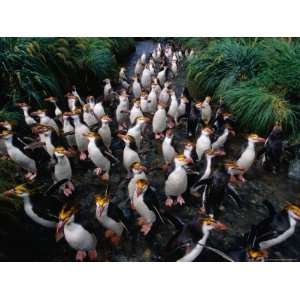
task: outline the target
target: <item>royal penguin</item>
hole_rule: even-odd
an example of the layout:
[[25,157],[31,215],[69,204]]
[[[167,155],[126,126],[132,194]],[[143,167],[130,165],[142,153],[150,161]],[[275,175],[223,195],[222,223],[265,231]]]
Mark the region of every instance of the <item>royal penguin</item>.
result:
[[236,162],[237,164],[243,171],[238,172],[238,179],[245,183],[245,179],[243,175],[246,171],[247,172],[254,162],[256,155],[255,149],[255,145],[256,143],[265,142],[265,138],[260,137],[256,134],[250,134],[248,137],[248,143],[246,148],[242,153],[240,157]]
[[175,157],[177,154],[177,153],[174,147],[173,142],[174,134],[172,130],[170,128],[168,131],[167,129],[166,135],[163,141],[162,146],[162,152],[166,167],[167,166],[168,166],[173,162]]
[[85,103],[81,98],[77,90],[77,88],[74,84],[71,89],[71,95],[73,95],[76,99],[76,101],[77,99],[82,107]]
[[102,180],[107,181],[109,180],[109,174],[111,166],[110,160],[104,156],[103,152],[105,147],[101,138],[99,135],[93,132],[89,132],[89,133],[84,134],[84,136],[88,141],[88,146],[87,148],[88,152],[88,156],[94,164],[96,167],[95,173],[99,176]]
[[164,131],[166,130],[167,126],[167,115],[166,110],[164,105],[159,103],[157,107],[157,111],[155,113],[153,117],[152,124],[153,131],[155,135],[155,139],[159,139],[164,136]]
[[58,215],[62,205],[57,197],[54,196],[55,190],[59,188],[66,181],[61,181],[45,189],[38,186],[34,186],[31,184],[21,184],[3,193],[7,197],[15,196],[23,200],[23,206],[25,214],[33,221],[37,224],[50,229],[55,229],[58,222]]
[[176,75],[177,77],[177,69],[178,71],[177,64],[177,59],[175,60],[176,59],[172,59],[171,66],[171,70],[175,78]]
[[144,64],[146,63],[146,59],[147,57],[145,52],[143,52],[140,59],[141,63]]
[[131,125],[132,125],[137,121],[135,120],[139,117],[143,117],[143,113],[141,109],[140,100],[135,100],[132,107],[130,111],[130,113],[129,117]]
[[[170,173],[165,183],[165,193],[167,198],[165,202],[165,206],[169,207],[173,206],[175,204],[183,205],[185,202],[182,196],[182,194],[186,191],[188,186],[188,182],[187,173],[184,167],[185,166],[190,163],[190,160],[186,158],[183,154],[179,154],[181,155],[177,155],[174,159],[175,166],[174,170]],[[172,197],[176,197],[176,201],[173,200]]]
[[124,229],[128,230],[126,225],[127,221],[121,209],[114,203],[110,199],[108,195],[95,195],[96,209],[96,218],[101,225],[106,229],[105,233],[105,237],[109,239],[114,245],[118,245],[122,236]]
[[147,236],[151,230],[153,226],[158,220],[162,218],[159,209],[159,202],[154,191],[152,189],[147,180],[143,179],[138,179],[135,184],[135,189],[133,197],[131,201],[131,208],[139,215],[138,220],[138,225],[140,226],[140,230],[143,235]]
[[133,175],[128,184],[128,195],[130,200],[133,200],[133,197],[135,189],[135,185],[138,179],[143,179],[147,180],[148,179],[146,173],[145,174],[146,168],[146,167],[141,164],[142,163],[136,162],[131,165],[131,171]]
[[296,226],[300,220],[300,209],[299,205],[293,204],[288,204],[284,209],[277,213],[274,208],[270,202],[265,201],[269,210],[269,217],[268,217],[256,225],[253,225],[250,233],[246,234],[251,237],[251,242],[251,247],[256,250],[264,250],[266,251],[272,247],[284,242],[291,237],[292,237],[295,232]]
[[31,113],[32,116],[36,116],[39,117],[40,121],[40,124],[45,125],[51,127],[55,130],[57,135],[61,134],[60,133],[59,128],[57,124],[53,119],[46,115],[47,110],[43,110],[45,109],[41,110],[38,110],[34,112]]
[[210,137],[213,133],[213,130],[208,127],[204,127],[206,128],[202,129],[201,134],[197,140],[196,145],[196,151],[198,158],[199,161],[201,161],[203,155],[207,150],[211,149],[211,141]]
[[188,99],[184,96],[181,96],[180,99],[179,106],[178,104],[177,111],[175,117],[175,123],[178,124],[180,120],[180,118],[186,115],[187,108],[187,104],[189,103]]
[[155,93],[156,91],[157,99],[158,99],[160,94],[162,90],[158,82],[158,79],[157,78],[153,78],[153,82]]
[[102,81],[105,83],[104,90],[104,99],[106,102],[110,100],[110,97],[112,92],[112,88],[111,84],[110,79],[106,79]]
[[212,144],[211,147],[213,150],[222,149],[224,149],[224,147],[227,141],[228,137],[230,134],[234,136],[235,136],[235,132],[231,127],[230,125],[226,124],[225,125],[223,131],[215,140]]
[[88,256],[90,260],[95,261],[97,260],[97,253],[96,249],[97,243],[96,232],[95,228],[92,223],[91,214],[85,211],[81,210],[75,205],[70,204],[66,204],[60,212],[59,215],[59,221],[56,227],[56,240],[57,242],[64,238],[71,248],[77,251],[76,256],[76,261],[83,261]]
[[178,103],[176,95],[174,91],[172,91],[170,92],[171,98],[171,102],[169,107],[168,114],[169,119],[168,124],[169,128],[173,128],[175,125],[176,116],[178,107]]
[[149,67],[150,66],[146,65],[142,73],[141,79],[141,83],[142,87],[146,90],[150,90],[151,86],[152,79],[151,77],[151,73],[149,69]]
[[95,105],[93,109],[94,114],[99,121],[101,118],[102,117],[106,114],[104,109],[103,104],[101,101],[98,101]]
[[87,156],[86,157],[86,153],[88,146],[88,141],[85,137],[84,135],[90,132],[89,128],[81,121],[81,111],[82,110],[78,109],[73,112],[72,117],[74,123],[75,129],[75,138],[77,147],[80,153],[80,160],[85,160]]
[[211,217],[196,217],[193,221],[186,224],[176,217],[169,217],[171,221],[176,227],[176,231],[177,231],[167,244],[164,251],[165,252],[164,259],[166,261],[188,262],[192,262],[198,259],[206,245],[212,230],[226,230],[227,226]]
[[101,117],[101,126],[98,130],[98,134],[100,135],[103,142],[107,149],[109,150],[111,146],[112,137],[111,130],[109,124],[110,122],[111,124],[112,120],[109,116],[105,115]]
[[127,90],[129,89],[130,85],[128,82],[128,81],[125,71],[126,73],[126,68],[122,67],[120,70],[119,75],[119,82],[124,89]]
[[122,129],[126,128],[126,123],[129,117],[129,103],[128,96],[126,92],[127,91],[122,91],[121,95],[119,97],[119,103],[116,110],[116,120],[118,124],[119,130],[124,130]]
[[72,170],[70,162],[67,156],[70,153],[67,151],[62,147],[56,147],[54,151],[55,161],[56,161],[54,167],[54,181],[57,182],[64,180],[68,180],[67,181],[63,186],[63,191],[65,195],[67,197],[71,195],[75,189],[75,188],[72,182]]
[[27,103],[23,102],[21,103],[17,103],[16,105],[22,109],[24,115],[25,123],[30,127],[31,127],[38,122],[30,115],[31,111],[30,113],[30,107]]
[[157,78],[159,82],[160,85],[163,86],[164,86],[165,83],[167,78],[166,74],[167,72],[168,67],[166,66],[164,66],[162,70],[157,74]]
[[13,144],[13,133],[10,131],[2,131],[2,133],[0,133],[0,139],[3,139],[6,147],[7,153],[11,160],[19,167],[28,172],[24,177],[31,180],[34,179],[37,175],[37,168],[36,161],[28,156],[21,150]]
[[135,76],[131,78],[133,79],[132,87],[132,91],[134,98],[139,99],[141,95],[142,90],[141,85],[138,80],[138,78],[139,77]]
[[135,141],[138,150],[142,149],[141,148],[142,136],[143,123],[144,124],[149,121],[148,118],[142,117],[144,116],[140,116],[136,118],[135,125],[128,130],[127,133],[129,135],[133,137]]
[[206,126],[210,123],[212,116],[212,110],[210,105],[211,99],[211,97],[207,96],[203,102],[201,104],[201,117],[202,121],[205,125]]
[[60,108],[57,103],[58,101],[59,100],[55,97],[51,96],[52,97],[45,98],[44,101],[48,102],[53,104],[55,108],[54,113],[56,118],[62,123],[63,119],[62,120],[63,113],[61,109]]
[[64,112],[63,117],[63,135],[64,135],[69,146],[69,147],[73,147],[76,146],[75,134],[74,127],[71,122],[72,117],[71,119],[72,113],[70,112]]
[[160,104],[161,103],[163,104],[167,107],[169,105],[170,95],[171,92],[169,86],[170,88],[170,83],[168,82],[167,81],[164,85],[164,87],[161,92],[158,99]]
[[143,64],[142,64],[140,59],[138,59],[135,66],[134,73],[137,77],[140,77],[143,71]]
[[90,105],[91,104],[85,104],[83,107],[83,120],[87,126],[91,128],[92,127],[96,126],[98,124],[98,120],[95,114],[94,115],[94,111]]
[[151,113],[151,103],[148,99],[148,94],[146,92],[142,92],[140,99],[140,103],[141,109],[143,113]]
[[124,141],[125,145],[125,147],[123,151],[123,165],[126,170],[130,173],[130,167],[131,167],[133,163],[138,162],[140,163],[141,161],[139,156],[137,152],[137,147],[135,141],[133,137],[129,135],[123,135],[119,134],[119,137]]
[[154,114],[157,109],[157,101],[158,97],[156,91],[156,86],[158,85],[152,84],[151,86],[151,90],[147,97],[148,103],[149,112],[153,114]]

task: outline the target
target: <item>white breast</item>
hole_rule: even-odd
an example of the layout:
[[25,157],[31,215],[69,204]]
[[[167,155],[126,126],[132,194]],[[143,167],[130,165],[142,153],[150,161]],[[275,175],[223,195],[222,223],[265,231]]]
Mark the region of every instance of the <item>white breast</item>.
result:
[[198,139],[196,145],[196,152],[199,160],[201,160],[202,157],[205,151],[211,148],[211,142],[209,137],[203,134],[201,134],[201,135]]
[[129,180],[128,188],[128,192],[130,200],[134,199],[133,198],[133,197],[135,190],[135,185],[137,181],[137,180],[142,179],[148,180],[147,179],[147,177],[145,173],[143,172],[140,173],[134,174],[133,178],[131,178],[130,182]]
[[136,193],[135,191],[133,198],[133,204],[136,210],[141,217],[143,217],[148,224],[153,223],[155,222],[156,218],[156,216],[154,212],[147,207],[143,200],[143,194],[139,195],[138,198]]
[[165,138],[162,144],[162,149],[163,155],[165,162],[169,164],[170,163],[172,162],[176,154],[176,152],[170,142],[165,139],[167,138]]
[[158,109],[154,115],[152,124],[153,128],[153,132],[156,133],[160,133],[164,131],[166,129],[167,125],[166,111],[163,109]]
[[182,194],[186,191],[187,187],[187,175],[185,169],[182,167],[177,167],[168,177],[168,178],[165,183],[165,192],[167,196],[178,196]]
[[109,171],[110,169],[110,161],[105,157],[97,146],[92,142],[90,142],[88,146],[88,149],[89,157],[96,166],[101,168],[105,170],[105,171]]
[[124,228],[122,225],[111,218],[107,216],[108,205],[104,209],[104,210],[100,216],[97,212],[96,215],[96,217],[99,222],[104,228],[112,230],[115,233],[119,236],[121,236],[124,229]]
[[125,147],[125,148],[123,152],[123,162],[124,166],[128,171],[133,162],[140,162],[140,159],[138,153],[128,147]]
[[64,156],[60,158],[56,158],[58,159],[58,163],[55,165],[54,172],[55,177],[56,181],[59,181],[65,179],[71,180],[72,176],[72,171],[71,166],[69,160],[66,156]]

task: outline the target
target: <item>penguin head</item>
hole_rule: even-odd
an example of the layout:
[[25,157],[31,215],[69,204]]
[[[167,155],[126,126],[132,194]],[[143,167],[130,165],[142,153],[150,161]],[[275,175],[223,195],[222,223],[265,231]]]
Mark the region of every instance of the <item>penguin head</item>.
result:
[[225,163],[224,166],[227,171],[228,174],[231,174],[235,172],[235,171],[242,172],[244,171],[244,169],[238,165],[235,161],[229,161]]
[[293,204],[288,204],[286,207],[286,209],[291,217],[296,220],[299,221],[300,221],[300,206]]
[[42,124],[37,124],[37,125],[33,127],[32,131],[36,134],[45,134],[43,135],[47,136],[51,135],[51,133],[53,129],[52,127]]
[[105,115],[101,117],[101,122],[107,124],[113,121],[112,120],[108,115],[107,115]]
[[19,102],[15,104],[17,105],[16,106],[21,108],[24,109],[29,109],[30,107],[28,103],[24,102]]
[[208,216],[203,219],[200,219],[200,221],[202,224],[202,229],[203,233],[206,233],[207,231],[216,230],[226,230],[227,228],[228,227],[224,224],[220,222],[215,220],[212,216]]
[[47,102],[56,103],[57,102],[57,98],[55,97],[51,96],[46,98],[43,100]]
[[106,195],[97,195],[99,194],[95,195],[95,198],[96,208],[101,209],[103,209],[110,201],[110,200],[109,196],[105,194]]
[[175,157],[174,159],[175,165],[180,166],[184,166],[192,162],[190,158],[187,158],[184,154],[180,154],[176,156]]
[[73,120],[74,119],[75,121],[75,119],[79,119],[81,114],[81,109],[79,108],[75,108],[77,109],[74,109],[71,116]]
[[96,132],[89,132],[82,135],[90,141],[94,140],[98,138],[100,138],[100,134],[99,136]]
[[136,123],[141,124],[143,124],[150,121],[149,118],[142,116],[136,118]]
[[174,133],[172,129],[168,129],[166,132],[166,138],[172,139],[174,137]]
[[203,102],[199,101],[198,102],[197,101],[195,105],[196,109],[201,110],[203,107]]
[[138,108],[140,108],[140,100],[134,99],[133,102],[133,107]]
[[212,135],[214,131],[212,131],[214,130],[208,127],[204,127],[206,128],[202,129],[201,133],[202,131],[202,134],[209,136]]
[[6,128],[4,129],[10,131],[12,130],[13,123],[9,121],[5,120],[5,121],[0,122],[0,127]]
[[221,150],[217,149],[210,149],[205,152],[205,153],[207,157],[211,157],[212,158],[218,156],[224,156],[225,154],[225,152]]
[[142,164],[138,162],[134,162],[130,167],[132,171],[134,174],[138,174],[142,172],[146,171],[146,167],[142,165]]
[[255,262],[264,261],[264,259],[268,257],[268,252],[265,250],[247,249],[246,251],[247,259],[248,261]]
[[63,115],[63,119],[66,120],[70,119],[73,114],[71,113],[73,112],[64,112]]
[[212,99],[210,96],[206,96],[204,102],[209,103],[213,100]]
[[135,186],[137,194],[137,196],[138,196],[145,192],[147,189],[149,185],[149,184],[148,180],[142,179],[140,179],[136,181]]
[[234,130],[231,126],[230,124],[226,123],[224,126],[225,129],[228,130],[229,134],[233,135],[234,137],[236,134]]
[[195,145],[195,144],[189,141],[184,143],[184,148],[187,150],[192,151],[194,149]]
[[248,141],[255,142],[253,143],[265,142],[265,139],[261,137],[260,137],[256,134],[250,134],[248,137]]
[[187,104],[189,101],[188,100],[185,96],[181,96],[180,101],[181,104]]
[[56,242],[57,242],[64,236],[63,231],[63,229],[66,223],[71,222],[74,220],[74,214],[77,212],[78,208],[72,205],[66,204],[62,209],[59,214],[59,221],[56,226]]
[[110,79],[105,79],[102,81],[106,84],[110,84]]
[[89,113],[93,110],[92,109],[89,103],[85,104],[83,106],[83,111],[87,113]]
[[28,196],[30,193],[29,189],[26,186],[26,184],[20,184],[22,185],[18,185],[12,189],[8,190],[9,191],[4,192],[4,196],[14,196],[21,197]]
[[61,147],[57,147],[54,149],[54,153],[56,157],[62,157],[66,155],[67,153],[67,152],[64,147],[59,146]]
[[1,132],[0,135],[0,139],[7,140],[11,139],[13,135],[13,132],[8,130],[5,130]]
[[40,117],[46,116],[46,114],[47,110],[45,109],[40,109],[31,113],[31,116],[36,116],[42,118]]
[[123,140],[125,144],[129,145],[135,142],[134,137],[131,137],[133,136],[126,134],[128,135],[124,135],[120,134],[117,136]]

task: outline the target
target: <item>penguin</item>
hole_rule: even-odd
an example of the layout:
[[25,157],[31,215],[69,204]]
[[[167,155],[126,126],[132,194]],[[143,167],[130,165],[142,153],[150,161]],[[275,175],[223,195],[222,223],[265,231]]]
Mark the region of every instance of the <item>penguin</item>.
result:
[[210,177],[203,176],[203,178],[196,182],[193,187],[196,192],[202,185],[204,188],[201,201],[201,211],[216,218],[218,218],[220,214],[220,208],[224,201],[227,196],[231,198],[236,205],[241,209],[241,200],[237,192],[234,188],[230,183],[230,177],[226,169],[229,166],[222,166],[222,167],[214,171]]
[[143,52],[141,56],[141,60],[140,58],[141,63],[145,65],[146,61],[146,59],[147,57],[145,52]]
[[110,79],[106,79],[102,81],[105,83],[104,90],[104,99],[107,103],[110,99],[111,93],[112,92],[112,88],[111,84]]
[[251,235],[251,245],[254,250],[267,250],[279,244],[284,242],[292,236],[295,232],[296,226],[300,220],[300,209],[299,205],[293,204],[289,204],[281,211],[277,213],[273,207],[270,202],[265,202],[269,209],[269,217],[257,224],[252,226],[251,232],[245,235]]
[[74,205],[66,204],[62,209],[59,214],[59,221],[56,227],[56,240],[57,242],[64,237],[70,247],[77,251],[76,256],[76,261],[82,261],[88,256],[93,261],[97,261],[97,252],[96,250],[97,242],[96,232],[91,220],[90,216],[87,212],[80,209]]
[[137,121],[135,120],[139,117],[143,117],[143,113],[141,109],[140,102],[139,100],[135,100],[133,106],[130,111],[130,115],[129,117],[131,125],[132,125]]
[[55,229],[58,221],[58,214],[62,206],[60,202],[57,198],[53,196],[54,191],[62,185],[60,184],[64,184],[66,180],[58,182],[52,186],[42,190],[38,187],[34,187],[33,185],[25,184],[18,185],[12,189],[8,190],[3,195],[7,197],[16,196],[23,200],[23,205],[25,214],[32,220],[37,224],[50,229]]
[[31,114],[30,110],[30,106],[27,103],[23,102],[21,103],[17,103],[16,106],[20,107],[23,111],[25,122],[29,127],[31,127],[35,124],[38,122],[33,118],[32,117],[30,114]]
[[86,104],[89,104],[91,110],[94,110],[95,104],[96,106],[95,98],[92,96],[87,96],[86,99]]
[[32,181],[37,175],[37,166],[35,160],[26,155],[26,154],[13,144],[13,133],[10,131],[2,131],[2,133],[0,133],[0,138],[3,139],[6,147],[7,153],[9,155],[10,159],[16,163],[16,165],[28,172],[24,177]]
[[126,68],[122,67],[120,70],[119,75],[119,82],[124,89],[127,90],[129,89],[130,85],[128,82],[128,80],[126,74],[125,75]]
[[258,161],[261,157],[262,159],[262,164],[268,171],[268,169],[272,171],[274,175],[278,173],[280,166],[281,159],[283,152],[283,135],[282,128],[279,124],[275,124],[275,125],[269,134],[264,145],[263,149],[257,153],[257,157]]
[[62,111],[59,107],[57,103],[58,101],[56,97],[50,96],[52,97],[45,98],[44,101],[51,103],[54,105],[55,109],[54,113],[57,120],[58,119],[62,124],[63,120],[62,118],[63,114]]
[[94,114],[99,121],[104,115],[106,115],[103,105],[104,104],[100,101],[98,101],[95,105],[93,109]]
[[204,127],[206,128],[202,129],[201,134],[197,140],[196,145],[196,151],[198,158],[199,161],[201,161],[202,157],[205,152],[211,148],[211,142],[210,135],[212,135],[213,131],[213,130],[208,127]]
[[57,135],[61,134],[60,133],[59,128],[57,124],[53,119],[46,115],[46,111],[48,110],[38,110],[36,111],[31,113],[32,116],[36,116],[40,118],[40,124],[45,125],[51,127],[55,130]]
[[210,123],[212,116],[212,110],[210,104],[211,100],[212,101],[211,97],[207,96],[203,102],[201,104],[201,117],[202,121],[205,125],[206,126]]
[[165,248],[165,256],[164,254],[165,261],[188,262],[192,262],[198,259],[202,252],[209,238],[211,230],[226,230],[227,226],[211,217],[196,217],[193,221],[186,224],[179,219],[172,216],[171,221],[176,227],[177,231],[167,244]]
[[77,102],[78,98],[71,94],[68,94],[66,95],[67,99],[68,107],[70,112],[72,112],[76,110],[78,108],[79,108],[77,104]]
[[152,84],[151,86],[151,90],[147,98],[148,102],[148,106],[149,110],[150,113],[154,114],[157,109],[157,100],[158,96],[157,98],[156,87],[158,85]]
[[125,229],[128,230],[126,225],[127,221],[121,209],[114,203],[110,199],[108,195],[95,195],[96,209],[96,218],[101,225],[106,229],[105,233],[105,237],[109,239],[114,245],[118,245]]
[[178,104],[177,111],[175,117],[175,123],[178,124],[181,117],[185,116],[186,112],[187,105],[189,101],[188,100],[185,96],[181,96],[179,106]]
[[111,131],[109,124],[112,120],[109,116],[105,115],[101,117],[101,126],[98,130],[98,134],[100,135],[103,142],[107,149],[110,150],[112,138]]
[[163,104],[164,105],[167,107],[169,104],[170,95],[171,91],[169,90],[169,86],[170,86],[169,82],[166,82],[164,85],[164,87],[161,92],[159,96],[159,103]]
[[138,59],[135,66],[134,73],[137,77],[140,77],[143,71],[143,66],[140,59]]
[[172,121],[174,120],[175,121],[178,108],[178,103],[175,92],[173,91],[171,91],[171,101],[168,112],[168,116],[172,119]]
[[146,124],[144,123],[149,122],[149,119],[145,117],[141,116],[136,118],[135,125],[128,130],[127,134],[133,137],[135,141],[138,151],[140,151],[141,147],[142,138],[142,134],[143,124]]
[[141,161],[137,152],[137,147],[135,141],[133,137],[129,135],[123,135],[119,134],[119,137],[124,141],[125,145],[125,147],[123,153],[123,164],[124,168],[128,171],[128,174],[133,163],[138,162],[140,163]]
[[145,236],[147,236],[153,227],[153,226],[158,220],[161,216],[159,209],[159,202],[154,191],[151,188],[148,181],[144,179],[140,179],[136,181],[135,187],[135,191],[133,197],[131,201],[131,207],[139,216],[138,220],[138,224],[140,227],[140,232]]
[[174,77],[178,76],[177,75],[177,69],[178,71],[177,64],[177,59],[174,59],[173,57],[171,64],[171,70],[173,74]]
[[[182,195],[187,189],[187,174],[185,169],[184,166],[191,162],[182,154],[175,156],[174,162],[175,164],[175,169],[170,173],[165,183],[165,193],[167,197],[165,204],[168,207],[170,207],[177,203],[182,206],[185,202],[182,196]],[[174,204],[172,197],[176,197],[176,200]]]
[[137,181],[137,180],[141,179],[148,180],[147,176],[145,172],[146,171],[146,167],[141,164],[142,163],[136,162],[131,165],[131,171],[133,175],[128,184],[128,195],[130,200],[133,200],[133,197],[135,189],[135,185]]
[[140,103],[142,112],[145,113],[151,113],[151,103],[152,102],[148,101],[148,97],[147,93],[143,92],[142,93],[140,99]]
[[150,66],[146,65],[142,73],[141,79],[141,83],[142,87],[146,90],[150,90],[151,86],[151,81],[152,81],[151,77],[151,73],[149,69],[149,67]]
[[175,157],[177,154],[177,153],[172,143],[174,136],[174,134],[172,130],[170,128],[168,131],[167,129],[166,135],[163,141],[162,146],[162,150],[163,156],[165,163],[166,166],[168,166],[173,162]]
[[132,77],[133,81],[132,86],[132,92],[135,99],[139,99],[141,95],[142,89],[137,76],[133,76],[135,77]]
[[107,181],[109,180],[109,176],[111,165],[110,161],[102,154],[104,144],[100,136],[93,132],[89,132],[84,134],[84,137],[88,139],[89,143],[88,144],[87,151],[88,149],[88,155],[92,162],[95,164],[96,168],[95,172],[102,180]]
[[94,115],[94,111],[90,105],[91,104],[85,104],[83,107],[83,120],[87,125],[87,126],[91,128],[97,125],[98,124],[98,120],[95,114]]
[[122,129],[126,128],[126,123],[128,119],[129,109],[129,103],[128,96],[126,92],[127,91],[122,91],[121,95],[119,97],[119,103],[116,110],[116,120],[119,126],[119,130],[124,130]]
[[63,180],[67,180],[65,184],[63,185],[63,189],[64,195],[68,197],[72,194],[75,189],[75,188],[72,182],[72,170],[70,162],[67,156],[67,154],[70,152],[66,151],[63,147],[56,147],[54,151],[55,158],[56,162],[54,166],[54,180],[55,182],[59,182]]
[[235,136],[235,132],[231,127],[230,125],[226,124],[225,123],[224,129],[222,134],[218,136],[214,142],[213,142],[211,146],[213,150],[224,149],[224,146],[228,138],[229,134]]
[[162,91],[160,86],[158,82],[158,79],[157,78],[153,78],[153,85],[155,86],[155,90],[157,98],[158,100],[160,93],[161,95],[161,91]]
[[167,125],[167,116],[165,108],[166,107],[162,104],[158,104],[157,110],[154,115],[153,117],[152,124],[153,131],[155,135],[155,139],[160,139],[164,134],[165,129],[166,131]]
[[75,133],[74,135],[75,130],[73,125],[71,123],[71,119],[72,113],[70,112],[64,112],[63,117],[63,135],[65,136],[68,146],[72,148],[72,147],[76,146]]
[[78,93],[77,89],[75,85],[73,85],[72,88],[71,93],[76,99],[76,101],[77,99],[82,107],[85,103],[81,98],[79,94]]
[[85,152],[87,151],[88,147],[88,140],[83,136],[91,131],[89,129],[85,124],[84,125],[81,121],[81,111],[80,109],[76,109],[71,116],[74,122],[75,130],[75,139],[77,147],[80,152],[80,160],[85,160],[86,158],[87,157]]
[[167,72],[168,67],[166,66],[164,66],[162,70],[157,74],[157,78],[160,85],[163,86],[164,86],[165,82],[167,78],[166,74]]
[[152,76],[150,77],[155,76],[155,63],[153,59],[151,59],[150,58],[149,63],[148,67],[149,65],[149,70],[151,75]]
[[250,134],[248,137],[248,144],[246,148],[242,153],[240,157],[236,162],[237,164],[243,171],[238,172],[238,179],[245,183],[245,179],[243,175],[246,171],[247,172],[252,165],[255,159],[256,154],[255,151],[255,144],[261,142],[265,142],[265,138],[260,137],[256,134]]

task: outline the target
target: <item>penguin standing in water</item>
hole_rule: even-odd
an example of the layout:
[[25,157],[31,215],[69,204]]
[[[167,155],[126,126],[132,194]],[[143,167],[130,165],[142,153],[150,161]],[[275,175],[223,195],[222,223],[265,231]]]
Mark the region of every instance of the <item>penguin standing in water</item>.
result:
[[70,152],[66,151],[63,147],[56,147],[54,151],[54,154],[56,162],[54,166],[54,176],[55,182],[58,182],[63,180],[67,180],[67,181],[63,186],[63,191],[64,193],[67,197],[71,195],[75,189],[75,188],[72,182],[72,170],[70,162],[67,156],[67,154]]
[[185,224],[179,219],[169,215],[168,219],[176,226],[177,232],[170,240],[167,245],[165,249],[165,261],[192,262],[196,260],[199,256],[205,247],[209,237],[212,230],[226,230],[227,228],[225,225],[211,217],[198,217],[193,221],[189,223]]
[[140,230],[145,236],[148,235],[152,228],[154,223],[158,222],[159,217],[161,220],[161,215],[159,212],[159,203],[155,193],[151,188],[148,181],[144,179],[140,179],[136,181],[135,190],[133,197],[131,201],[131,208],[140,216],[138,219],[138,225],[141,227]]
[[182,206],[185,202],[182,196],[182,194],[186,191],[188,186],[187,177],[187,173],[184,167],[184,166],[188,164],[192,161],[183,155],[177,155],[174,160],[175,164],[175,168],[169,175],[165,183],[165,193],[167,197],[165,204],[166,206],[171,207],[174,203],[172,197],[176,197],[175,205],[177,203]]
[[106,229],[105,233],[105,237],[109,239],[114,245],[118,245],[125,228],[127,231],[127,221],[123,213],[120,208],[109,199],[108,195],[95,195],[96,209],[96,218],[102,226]]
[[102,140],[100,136],[93,132],[89,132],[89,133],[84,134],[84,137],[88,139],[89,143],[88,144],[88,149],[87,147],[89,157],[96,166],[97,167],[95,171],[96,173],[102,180],[107,181],[109,180],[109,174],[111,166],[109,159],[104,156],[102,152],[103,151],[105,146],[104,145]]
[[292,204],[288,204],[283,210],[277,213],[271,203],[265,200],[264,204],[268,207],[269,211],[269,217],[264,220],[258,224],[253,226],[250,233],[246,234],[248,237],[248,241],[251,245],[252,249],[257,250],[261,250],[266,251],[270,248],[284,242],[292,236],[295,232],[296,226],[300,220],[300,209],[299,205]]
[[37,175],[37,168],[35,160],[26,155],[25,153],[13,144],[13,133],[10,131],[2,131],[2,133],[0,133],[0,138],[3,139],[7,150],[7,153],[11,160],[15,162],[17,166],[27,171],[27,173],[24,177],[30,180],[34,179]]
[[161,104],[159,104],[157,110],[154,115],[152,122],[153,131],[155,135],[155,139],[160,139],[164,134],[165,129],[166,131],[167,125],[167,116],[165,108],[165,106]]
[[60,212],[59,215],[59,221],[56,227],[56,240],[57,242],[64,237],[70,247],[77,251],[76,257],[76,261],[83,261],[87,256],[93,261],[97,261],[97,253],[96,248],[97,244],[96,231],[92,223],[91,214],[85,210],[81,210],[75,205],[70,204],[66,204]]
[[77,147],[80,152],[80,160],[84,160],[87,158],[86,153],[86,152],[88,148],[88,141],[85,137],[84,135],[89,133],[90,131],[88,127],[81,121],[81,111],[82,110],[78,109],[74,111],[72,115],[72,118],[74,122],[75,130],[75,138]]

